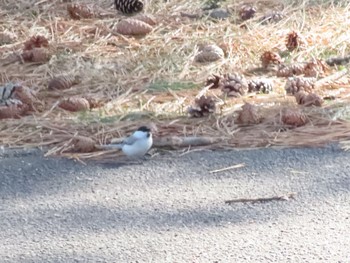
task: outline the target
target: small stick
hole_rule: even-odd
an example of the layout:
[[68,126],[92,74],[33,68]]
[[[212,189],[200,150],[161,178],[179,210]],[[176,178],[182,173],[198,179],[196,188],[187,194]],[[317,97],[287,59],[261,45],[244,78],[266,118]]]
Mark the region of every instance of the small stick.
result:
[[193,14],[182,12],[180,12],[180,15],[183,17],[187,17],[193,19],[197,19],[201,17],[201,15],[197,14]]
[[243,198],[228,200],[225,201],[225,204],[240,203],[245,203],[249,202],[254,203],[261,202],[261,203],[265,202],[274,201],[284,201],[292,199],[295,199],[295,193],[288,193],[287,195],[275,196],[271,197],[259,198]]
[[43,114],[42,118],[45,118],[59,105],[60,101],[59,101],[60,100],[56,101],[52,107],[51,107],[49,111],[48,111],[44,114]]
[[343,70],[337,72],[333,74],[319,80],[314,83],[315,88],[320,87],[322,87],[321,86],[336,80],[346,75],[349,71],[347,69],[343,69]]
[[245,167],[245,163],[239,163],[241,164],[232,165],[234,166],[227,167],[220,169],[209,171],[209,173],[216,173],[229,170],[240,168]]
[[208,90],[213,86],[215,85],[212,83],[206,86],[197,94],[196,98],[199,98],[207,93]]
[[193,136],[187,137],[173,136],[169,136],[171,137],[167,137],[155,138],[153,144],[154,147],[179,147],[198,146],[211,145],[216,143],[221,140],[220,138],[210,137],[199,137]]

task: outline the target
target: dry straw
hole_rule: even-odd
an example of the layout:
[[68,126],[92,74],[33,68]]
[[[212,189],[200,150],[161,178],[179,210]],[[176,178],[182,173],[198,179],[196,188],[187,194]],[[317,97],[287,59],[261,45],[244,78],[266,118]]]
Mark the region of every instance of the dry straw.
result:
[[[75,20],[68,17],[66,1],[14,1],[0,0],[0,31],[12,34],[11,43],[0,46],[0,72],[1,84],[11,81],[21,83],[35,90],[45,104],[44,109],[18,119],[0,120],[0,143],[7,146],[48,147],[48,154],[61,154],[79,159],[97,158],[107,152],[72,153],[70,143],[78,136],[90,137],[98,144],[109,142],[113,138],[125,136],[139,125],[153,123],[157,128],[156,141],[166,137],[176,136],[180,138],[193,136],[214,138],[211,148],[321,145],[327,142],[346,139],[350,134],[347,108],[349,83],[347,74],[319,83],[317,89],[322,96],[337,97],[332,101],[326,101],[322,107],[307,107],[297,106],[295,98],[284,94],[285,79],[274,77],[273,72],[266,72],[263,76],[271,78],[274,84],[274,92],[268,95],[247,95],[241,98],[227,98],[218,90],[204,89],[205,94],[215,97],[218,106],[216,114],[196,119],[187,117],[187,109],[205,86],[206,79],[213,74],[240,73],[250,77],[257,77],[262,72],[254,69],[261,66],[260,57],[266,50],[285,52],[285,36],[293,30],[300,32],[308,42],[305,48],[291,53],[284,57],[285,62],[302,62],[317,58],[325,59],[331,56],[345,56],[348,52],[350,37],[347,33],[350,22],[349,6],[337,6],[329,2],[327,7],[319,5],[291,5],[292,1],[252,1],[257,7],[258,12],[253,19],[241,23],[235,10],[242,4],[239,0],[221,4],[233,14],[226,20],[213,21],[202,9],[204,1],[148,1],[144,12],[152,15],[158,20],[152,31],[144,36],[125,36],[114,31],[119,21],[126,18],[113,9],[112,1],[79,1],[84,4],[95,5],[96,18]],[[49,40],[50,61],[43,63],[13,62],[13,58],[22,52],[24,42],[34,35],[42,35]],[[74,96],[90,96],[105,104],[90,111],[72,113],[58,108],[59,101]],[[238,111],[246,101],[260,107],[263,118],[261,123],[247,126],[237,124],[235,119]],[[197,63],[194,59],[201,46],[211,44],[223,47],[225,57],[212,63]],[[281,111],[286,107],[302,109],[307,118],[307,125],[299,127],[286,127],[281,121]],[[79,75],[82,82],[66,90],[48,91],[48,83],[53,77],[68,75]],[[285,18],[279,22],[265,25],[258,19],[271,10],[280,10]],[[329,74],[335,74],[339,70],[334,66]],[[174,148],[188,146],[177,143]],[[181,14],[193,14],[196,19]]]

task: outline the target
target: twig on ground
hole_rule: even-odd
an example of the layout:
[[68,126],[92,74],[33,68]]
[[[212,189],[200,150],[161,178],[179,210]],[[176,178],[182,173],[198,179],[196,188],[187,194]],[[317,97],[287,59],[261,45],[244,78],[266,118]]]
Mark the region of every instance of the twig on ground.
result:
[[347,74],[348,74],[349,71],[347,69],[343,69],[343,70],[336,72],[335,73],[328,76],[317,81],[316,80],[315,87],[320,87],[324,85],[328,84],[334,81],[339,79]]
[[245,163],[239,163],[241,164],[232,165],[234,166],[227,167],[220,169],[209,171],[209,173],[216,173],[225,171],[239,168],[245,167]]
[[350,151],[350,141],[348,140],[343,140],[345,141],[340,141],[341,150],[342,149],[345,151]]
[[269,197],[257,198],[240,198],[236,199],[228,200],[225,201],[225,204],[241,203],[245,203],[249,202],[254,203],[261,202],[261,203],[273,201],[286,201],[291,199],[295,199],[295,193],[287,193],[289,194],[278,196]]
[[180,15],[183,17],[187,17],[193,19],[197,19],[201,18],[201,15],[197,14],[193,14],[182,12],[180,12]]
[[154,141],[153,146],[156,147],[181,147],[196,146],[200,146],[214,144],[220,141],[222,139],[218,138],[204,137],[198,137],[194,136],[188,137],[171,136],[167,137],[155,138]]

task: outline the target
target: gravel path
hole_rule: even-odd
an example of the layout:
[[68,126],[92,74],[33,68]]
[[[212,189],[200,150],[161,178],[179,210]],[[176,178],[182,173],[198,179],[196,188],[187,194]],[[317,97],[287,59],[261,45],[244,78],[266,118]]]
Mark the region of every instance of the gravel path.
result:
[[[156,157],[141,164],[127,165],[91,163],[85,166],[68,160],[43,158],[39,151],[5,151],[0,154],[0,262],[38,263],[59,262],[157,262],[162,263],[189,262],[280,262],[350,262],[350,155],[333,146],[324,148],[304,149],[270,149],[215,152],[197,152],[178,157],[169,155]],[[290,192],[298,193],[295,200],[260,203],[239,203],[228,205],[223,202],[228,199],[250,197],[266,197],[286,194]],[[245,162],[246,167],[215,173],[209,171],[234,165]]]

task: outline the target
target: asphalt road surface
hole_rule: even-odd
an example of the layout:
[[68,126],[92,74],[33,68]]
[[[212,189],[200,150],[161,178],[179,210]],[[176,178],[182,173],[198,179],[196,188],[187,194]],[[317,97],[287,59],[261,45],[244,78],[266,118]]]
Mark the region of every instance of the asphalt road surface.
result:
[[[193,152],[182,156],[174,155],[157,156],[140,164],[120,165],[117,161],[106,164],[91,162],[86,166],[73,161],[55,158],[43,158],[41,153],[36,151],[3,151],[0,155],[0,262],[42,263],[57,262],[172,262],[211,262],[337,262],[350,263],[350,154],[344,152],[335,145],[324,148],[304,149],[270,149],[210,152]],[[240,198],[256,198],[283,195],[291,192],[297,193],[294,200],[259,203],[245,203],[225,204],[225,200]],[[245,162],[245,167],[218,172],[209,172]]]

